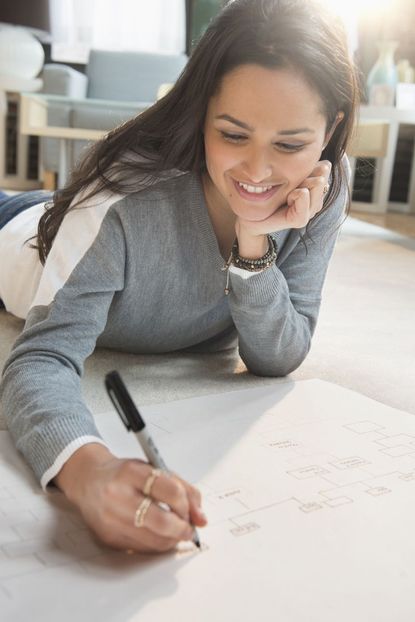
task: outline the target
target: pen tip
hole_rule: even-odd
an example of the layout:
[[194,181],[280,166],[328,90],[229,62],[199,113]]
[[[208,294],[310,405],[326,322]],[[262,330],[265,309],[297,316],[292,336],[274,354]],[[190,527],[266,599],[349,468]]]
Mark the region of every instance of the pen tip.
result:
[[201,549],[201,545],[199,537],[196,531],[196,530],[194,531],[193,542],[197,548]]

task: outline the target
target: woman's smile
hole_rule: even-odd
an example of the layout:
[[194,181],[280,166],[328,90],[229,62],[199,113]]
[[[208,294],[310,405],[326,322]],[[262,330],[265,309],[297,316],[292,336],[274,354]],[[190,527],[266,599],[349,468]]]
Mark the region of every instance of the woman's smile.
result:
[[249,184],[232,179],[233,183],[239,195],[245,200],[253,202],[263,202],[267,201],[272,197],[273,197],[281,185],[270,185],[272,184],[264,185],[257,185]]

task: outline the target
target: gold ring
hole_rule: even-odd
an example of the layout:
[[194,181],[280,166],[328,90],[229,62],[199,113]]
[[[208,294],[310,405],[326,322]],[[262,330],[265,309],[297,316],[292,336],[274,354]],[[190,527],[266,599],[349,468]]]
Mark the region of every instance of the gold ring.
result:
[[327,194],[329,190],[329,184],[325,184],[323,188],[323,195]]
[[162,472],[160,469],[152,469],[151,473],[146,480],[144,486],[142,490],[144,495],[146,496],[150,496],[152,487],[156,478],[160,476]]
[[135,513],[134,518],[134,526],[138,528],[143,526],[145,516],[152,502],[151,498],[145,496],[144,498],[138,507]]

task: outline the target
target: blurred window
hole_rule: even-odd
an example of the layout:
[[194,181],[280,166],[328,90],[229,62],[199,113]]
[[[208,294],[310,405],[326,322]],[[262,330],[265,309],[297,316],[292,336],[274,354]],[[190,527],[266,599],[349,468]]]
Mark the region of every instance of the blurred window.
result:
[[182,53],[185,49],[185,0],[50,0],[52,39],[52,59],[57,61],[86,64],[90,48],[121,51],[140,51],[170,53]]

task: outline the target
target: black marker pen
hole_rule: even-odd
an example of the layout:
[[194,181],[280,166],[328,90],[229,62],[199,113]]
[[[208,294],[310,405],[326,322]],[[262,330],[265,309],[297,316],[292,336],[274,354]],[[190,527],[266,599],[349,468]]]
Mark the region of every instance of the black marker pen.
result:
[[[145,423],[130,395],[125,385],[117,371],[112,371],[105,376],[105,385],[109,396],[111,400],[126,428],[134,433],[146,457],[151,465],[164,471],[168,471],[167,467],[146,427]],[[200,549],[200,541],[196,529],[194,529],[193,543]]]

